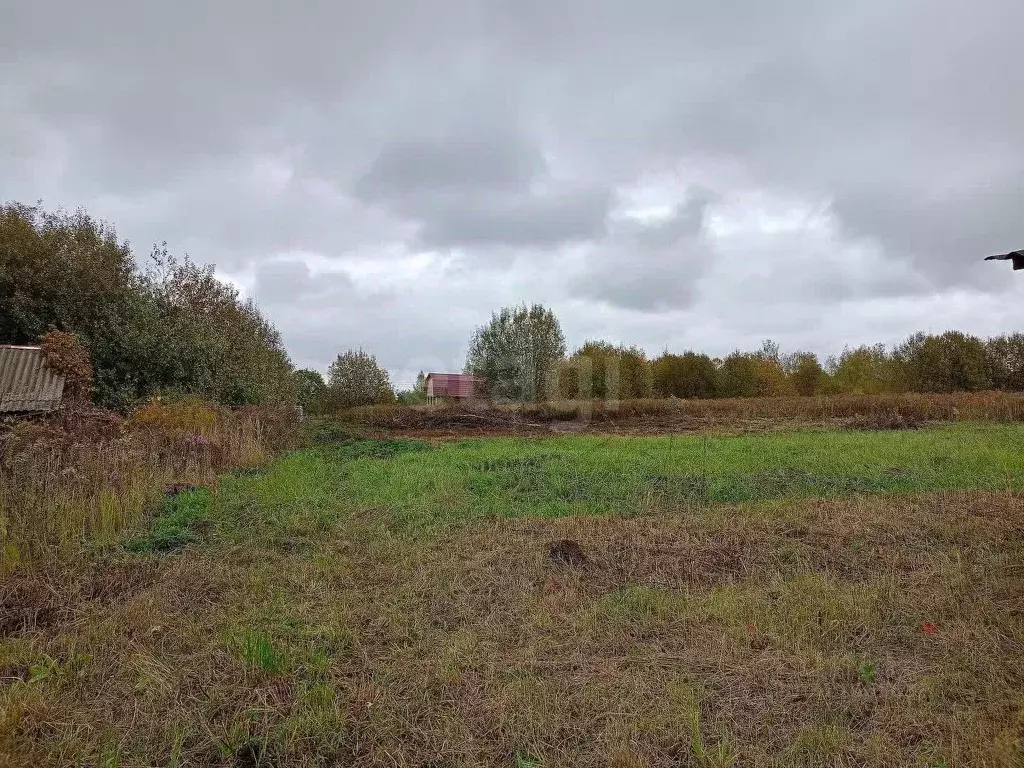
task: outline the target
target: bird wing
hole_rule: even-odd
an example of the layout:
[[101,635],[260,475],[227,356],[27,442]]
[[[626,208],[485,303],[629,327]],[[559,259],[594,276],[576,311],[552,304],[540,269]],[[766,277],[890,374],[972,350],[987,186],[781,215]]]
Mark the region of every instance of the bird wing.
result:
[[1008,258],[1007,256],[1001,255],[990,255],[992,256],[985,257],[984,261],[985,260],[1003,260]]

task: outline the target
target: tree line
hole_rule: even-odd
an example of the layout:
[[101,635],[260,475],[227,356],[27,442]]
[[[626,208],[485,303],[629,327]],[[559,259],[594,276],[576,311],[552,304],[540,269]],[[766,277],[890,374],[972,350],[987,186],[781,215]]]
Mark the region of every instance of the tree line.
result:
[[387,374],[372,354],[353,349],[338,356],[329,369],[330,387],[317,370],[294,370],[278,332],[252,300],[243,300],[235,287],[217,279],[212,266],[200,266],[187,257],[179,259],[169,253],[165,244],[154,247],[142,264],[109,224],[97,220],[80,210],[72,213],[12,202],[0,206],[0,344],[35,345],[55,331],[72,335],[88,355],[91,366],[91,400],[99,406],[124,411],[156,395],[171,397],[188,395],[227,405],[276,405],[297,403],[314,412],[360,404],[395,402],[396,396]]
[[[642,348],[595,340],[587,341],[569,355],[559,321],[552,310],[536,304],[502,308],[471,335],[464,371],[485,380],[488,400],[522,403],[558,399],[706,398],[900,393],[905,392],[940,393],[987,390],[1024,391],[1024,332],[984,339],[957,331],[934,334],[916,333],[891,349],[881,344],[849,347],[822,362],[813,351],[783,352],[775,341],[766,341],[755,351],[736,351],[720,358],[696,351],[669,352],[650,359]],[[397,393],[376,358],[364,350],[352,350],[337,357],[326,381],[315,371],[297,372],[309,380],[300,399],[310,409],[327,409],[372,404],[416,404],[425,402],[425,375],[421,371],[413,389]]]
[[[35,344],[50,331],[72,332],[92,358],[92,398],[98,405],[123,410],[156,394],[186,394],[229,405],[297,403],[314,412],[367,404],[425,402],[425,375],[421,372],[414,388],[398,393],[374,355],[362,349],[344,351],[331,365],[326,379],[315,370],[294,370],[277,331],[252,301],[243,300],[233,286],[217,280],[211,267],[171,256],[164,245],[155,247],[142,267],[111,227],[83,213],[48,212],[39,207],[12,203],[0,206],[0,344]],[[471,334],[464,371],[485,380],[489,399],[514,402],[577,398],[622,399],[654,397],[744,397],[854,393],[945,392],[997,389],[1024,391],[1024,333],[983,339],[954,330],[936,335],[917,333],[890,349],[882,345],[852,347],[822,361],[811,351],[784,353],[770,340],[754,351],[735,351],[719,359],[697,351],[665,352],[651,360],[641,348],[592,339],[569,354],[560,322],[552,310],[538,304],[503,308]]]
[[[784,354],[777,343],[767,340],[755,351],[736,351],[720,358],[696,351],[665,352],[652,359],[641,348],[591,339],[568,355],[564,334],[553,311],[538,304],[503,308],[471,334],[464,371],[485,380],[488,399],[509,402],[529,402],[550,399],[599,399],[752,397],[898,393],[905,392],[940,393],[987,390],[1024,391],[1024,332],[984,339],[957,331],[934,334],[915,333],[891,349],[881,344],[850,347],[822,361],[815,353],[802,350]],[[324,400],[336,406],[397,402],[410,404],[425,402],[423,372],[412,390],[396,394],[374,357],[361,350],[340,356],[332,368],[329,382],[319,381]],[[370,386],[354,386],[362,371],[373,372]]]
[[936,393],[988,390],[1024,391],[1024,332],[984,339],[958,331],[935,334],[916,333],[891,349],[882,344],[849,347],[822,362],[813,351],[782,352],[776,342],[766,341],[755,351],[735,351],[721,358],[696,351],[664,352],[651,360],[640,347],[590,340],[568,355],[560,325],[552,310],[536,305],[502,309],[473,333],[464,370],[486,379],[491,398],[515,401],[550,399],[626,399],[656,397],[698,398],[917,392]]
[[252,302],[243,300],[235,288],[215,278],[213,268],[169,255],[165,245],[154,248],[144,266],[138,265],[127,243],[120,242],[114,229],[84,213],[48,212],[37,206],[10,203],[0,206],[0,343],[33,345],[51,330],[74,334],[90,356],[93,370],[92,394],[95,404],[121,410],[156,394],[186,394],[229,405],[292,403],[294,388],[293,368],[277,331]]

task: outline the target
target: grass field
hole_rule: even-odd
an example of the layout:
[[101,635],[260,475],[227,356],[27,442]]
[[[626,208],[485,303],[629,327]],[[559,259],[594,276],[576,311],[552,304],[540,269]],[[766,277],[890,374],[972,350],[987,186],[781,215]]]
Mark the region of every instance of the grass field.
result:
[[[1024,428],[1019,425],[959,425],[931,429],[881,432],[812,430],[735,436],[695,435],[640,437],[579,436],[546,438],[468,440],[431,449],[412,441],[382,444],[397,454],[388,462],[363,457],[350,464],[351,488],[359,504],[383,508],[415,523],[482,516],[561,515],[603,513],[635,513],[703,503],[759,501],[878,492],[916,492],[961,489],[1010,490],[1024,488]],[[309,456],[295,458],[298,464],[319,459]]]
[[1024,751],[1024,425],[960,425],[906,431],[802,431],[765,434],[469,440],[433,446],[414,440],[355,440],[293,453],[260,470],[221,477],[217,492],[197,491],[171,496],[146,530],[89,560],[7,579],[0,587],[0,766],[166,766],[623,766],[1020,766]]

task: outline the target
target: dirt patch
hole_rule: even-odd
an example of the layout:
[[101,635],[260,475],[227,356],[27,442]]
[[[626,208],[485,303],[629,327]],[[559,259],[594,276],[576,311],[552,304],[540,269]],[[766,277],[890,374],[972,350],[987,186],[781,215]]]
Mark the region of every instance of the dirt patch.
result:
[[593,554],[602,564],[600,578],[606,588],[636,585],[652,585],[676,589],[692,586],[721,584],[740,578],[765,562],[761,553],[769,543],[767,535],[724,531],[713,537],[696,536],[687,526],[663,528],[653,535],[640,533],[647,526],[639,525],[608,531],[608,541]]
[[63,594],[46,581],[38,578],[12,579],[0,587],[0,637],[27,633],[40,629],[45,629],[66,622],[75,613],[67,598],[67,592]]
[[619,421],[561,422],[544,427],[515,425],[502,426],[431,428],[373,428],[366,431],[366,436],[375,439],[403,438],[424,440],[434,444],[470,439],[481,439],[506,437],[533,438],[571,435],[624,436],[639,436],[709,434],[720,436],[732,436],[815,429],[826,430],[849,429],[874,430],[915,429],[943,421],[915,421],[897,416],[893,417],[867,415],[853,418],[843,417],[805,418],[800,417],[768,418],[675,419],[669,418],[625,418]]
[[157,561],[131,561],[101,564],[93,568],[87,581],[83,586],[82,597],[86,600],[94,600],[107,605],[132,597],[153,585],[161,577],[161,567]]
[[579,568],[589,564],[589,559],[578,542],[568,539],[562,539],[549,544],[547,550],[549,559],[554,562],[572,568]]
[[545,428],[522,428],[485,426],[478,428],[400,428],[368,429],[365,433],[366,437],[377,440],[384,439],[419,439],[434,444],[439,444],[467,439],[478,439],[502,437],[542,437],[551,436],[552,432]]
[[519,436],[567,433],[623,434],[668,434],[726,430],[744,433],[813,427],[876,429],[909,429],[929,423],[965,420],[1007,422],[1024,421],[1024,398],[1019,393],[984,393],[932,394],[850,395],[823,397],[733,398],[707,400],[685,399],[658,399],[611,401],[561,401],[524,405],[438,406],[381,406],[351,409],[338,415],[345,425],[383,435],[406,435],[438,440],[515,435]]

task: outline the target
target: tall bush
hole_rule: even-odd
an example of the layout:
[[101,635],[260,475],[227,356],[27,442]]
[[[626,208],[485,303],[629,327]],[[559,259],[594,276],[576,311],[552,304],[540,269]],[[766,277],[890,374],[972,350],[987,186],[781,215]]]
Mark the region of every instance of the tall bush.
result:
[[92,397],[95,403],[124,410],[158,392],[190,393],[226,404],[275,404],[292,398],[291,365],[277,332],[253,303],[242,300],[235,288],[216,279],[212,268],[174,259],[163,246],[153,250],[148,270],[140,271],[127,244],[118,240],[115,229],[83,213],[47,212],[40,207],[10,203],[0,207],[0,343],[34,344],[51,330],[74,334],[88,353],[93,366]]
[[388,373],[379,364],[375,356],[362,350],[350,350],[338,355],[329,370],[329,400],[333,406],[343,408],[367,405],[394,403],[395,395]]
[[652,362],[653,393],[661,397],[709,398],[716,396],[718,389],[718,371],[714,361],[707,355],[690,352],[679,355],[666,352]]
[[919,392],[947,393],[957,391],[977,391],[991,388],[993,383],[985,344],[979,338],[956,331],[949,331],[939,335],[914,334],[895,350],[894,356],[905,365],[910,379],[910,388]]

